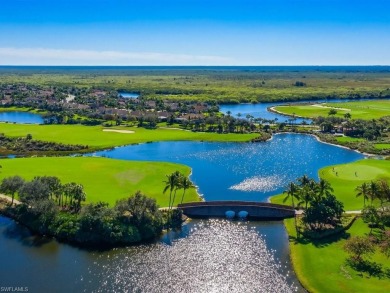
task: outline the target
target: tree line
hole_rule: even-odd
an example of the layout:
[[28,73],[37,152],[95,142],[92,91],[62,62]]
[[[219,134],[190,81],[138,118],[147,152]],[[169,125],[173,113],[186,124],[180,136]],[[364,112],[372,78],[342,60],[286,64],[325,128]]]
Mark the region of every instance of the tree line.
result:
[[[34,231],[42,235],[51,235],[62,241],[73,243],[83,246],[111,246],[126,245],[152,239],[160,235],[166,221],[155,200],[150,198],[138,191],[128,198],[117,201],[113,208],[104,202],[93,203],[82,205],[86,200],[86,195],[82,185],[74,182],[62,184],[59,178],[52,176],[46,176],[36,177],[30,181],[26,181],[18,176],[3,178],[0,187],[0,191],[11,196],[12,200],[10,205],[2,209],[2,212],[24,224]],[[18,194],[20,203],[14,205],[14,197]]]
[[22,154],[29,153],[46,153],[69,152],[84,151],[88,150],[88,146],[82,145],[72,145],[53,142],[42,141],[33,139],[32,134],[27,134],[26,137],[10,137],[6,136],[2,133],[0,133],[0,148],[2,153]]

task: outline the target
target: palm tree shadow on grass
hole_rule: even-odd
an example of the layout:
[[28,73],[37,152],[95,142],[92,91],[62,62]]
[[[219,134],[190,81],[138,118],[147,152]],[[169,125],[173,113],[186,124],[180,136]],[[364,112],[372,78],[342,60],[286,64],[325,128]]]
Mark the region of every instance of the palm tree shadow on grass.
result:
[[318,248],[322,248],[334,243],[335,243],[341,240],[345,240],[349,238],[351,234],[345,231],[342,231],[342,232],[319,239],[314,239],[306,237],[302,235],[299,237],[289,235],[289,241],[294,243],[295,244],[300,244],[304,245],[311,244]]

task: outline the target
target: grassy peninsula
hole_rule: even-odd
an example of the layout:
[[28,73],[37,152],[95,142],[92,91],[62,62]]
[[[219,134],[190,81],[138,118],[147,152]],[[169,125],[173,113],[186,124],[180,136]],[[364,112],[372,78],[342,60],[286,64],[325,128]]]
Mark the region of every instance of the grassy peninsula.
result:
[[[37,158],[29,158],[7,159],[1,161],[2,171],[0,174],[0,180],[10,176],[18,175],[26,180],[30,180],[37,176],[49,176],[56,175],[63,183],[72,182],[77,182],[83,185],[87,196],[87,203],[96,203],[103,200],[113,206],[116,201],[125,198],[139,190],[156,200],[158,205],[164,207],[168,206],[169,198],[169,194],[163,194],[165,175],[177,171],[182,173],[187,176],[190,174],[190,168],[186,166],[172,163],[158,162],[145,162],[117,160],[104,158],[92,157],[41,157]],[[199,197],[195,189],[189,189],[186,193],[184,201],[198,201]],[[175,205],[180,202],[181,197],[176,198]]]
[[388,116],[390,112],[390,100],[370,100],[368,101],[359,101],[339,103],[307,104],[302,105],[294,104],[287,106],[280,106],[274,107],[274,111],[275,110],[283,114],[293,116],[293,115],[308,118],[313,118],[321,116],[325,117],[329,115],[329,111],[332,109],[337,112],[333,115],[336,117],[344,117],[345,114],[349,113],[353,119],[364,119],[362,120],[378,119],[384,116]]

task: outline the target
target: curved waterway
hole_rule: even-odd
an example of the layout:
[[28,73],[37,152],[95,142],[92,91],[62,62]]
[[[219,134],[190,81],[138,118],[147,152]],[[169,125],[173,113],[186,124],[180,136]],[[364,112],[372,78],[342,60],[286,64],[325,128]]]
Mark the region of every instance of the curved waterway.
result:
[[[25,228],[6,218],[0,216],[0,258],[5,265],[0,266],[1,286],[29,287],[29,292],[250,292],[303,292],[292,270],[289,258],[288,237],[282,222],[232,222],[224,220],[194,220],[184,226],[182,230],[163,235],[160,240],[152,244],[102,251],[85,251],[50,239],[32,236]],[[188,164],[192,169],[192,179],[207,200],[233,199],[265,201],[269,195],[279,193],[289,181],[305,174],[316,178],[319,168],[327,165],[350,162],[363,158],[361,154],[345,149],[321,143],[311,136],[295,134],[281,134],[264,143],[216,143],[194,142],[167,142],[144,144],[122,147],[94,154],[120,159],[133,160],[167,161]]]
[[[279,123],[284,122],[289,123],[292,117],[285,115],[280,114],[273,112],[271,112],[267,109],[276,106],[293,104],[306,103],[328,103],[351,102],[356,102],[365,100],[369,99],[321,99],[319,100],[309,100],[289,102],[257,103],[259,104],[228,104],[220,106],[220,112],[227,114],[228,111],[232,116],[237,117],[239,113],[240,117],[244,119],[247,115],[251,115],[255,118],[260,118],[270,120],[275,120]],[[306,123],[310,123],[313,121],[311,119],[299,118],[298,117],[294,119],[294,123],[301,124],[304,120]]]
[[198,186],[199,192],[207,200],[239,200],[266,201],[268,197],[275,194],[282,193],[288,182],[293,181],[304,174],[314,178],[318,178],[318,172],[320,168],[331,165],[351,162],[365,157],[361,154],[350,150],[319,142],[314,136],[298,134],[279,134],[273,136],[273,139],[263,143],[222,143],[200,142],[160,142],[126,146],[96,153],[91,155],[103,156],[117,159],[132,160],[165,161],[186,164],[192,168],[191,180]]

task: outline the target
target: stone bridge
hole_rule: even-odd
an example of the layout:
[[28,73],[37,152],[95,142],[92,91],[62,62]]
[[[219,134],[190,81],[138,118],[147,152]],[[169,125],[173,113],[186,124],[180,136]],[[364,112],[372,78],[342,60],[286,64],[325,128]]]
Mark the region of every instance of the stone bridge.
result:
[[278,220],[295,216],[295,211],[292,207],[284,205],[275,204],[259,202],[241,201],[206,201],[204,202],[192,202],[178,205],[178,209],[182,209],[183,214],[191,218],[226,217],[226,212],[231,211],[237,216],[241,212],[248,212],[247,217],[251,219]]

